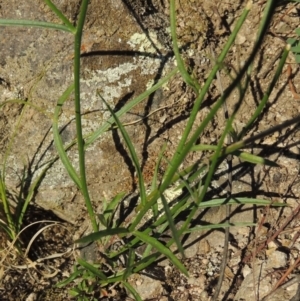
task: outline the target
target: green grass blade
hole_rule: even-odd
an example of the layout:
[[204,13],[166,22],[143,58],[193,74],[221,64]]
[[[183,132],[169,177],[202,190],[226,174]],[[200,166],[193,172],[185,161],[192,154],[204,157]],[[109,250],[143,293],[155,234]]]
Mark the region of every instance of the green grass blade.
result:
[[44,1],[49,7],[58,17],[68,28],[69,26],[70,31],[74,33],[75,33],[76,29],[72,24],[65,16],[57,7],[52,1],[48,0],[44,0]]
[[289,126],[299,124],[300,122],[299,116],[297,116],[293,118],[281,123],[281,124],[275,126],[257,134],[243,140],[238,141],[226,147],[223,151],[223,155],[231,154],[235,151],[248,146],[252,144],[255,141],[265,137],[277,131],[280,131]]
[[208,164],[209,162],[205,163],[207,164],[203,164],[199,166],[198,167],[198,163],[192,165],[185,169],[185,170],[178,173],[177,174],[176,180],[183,179],[186,175],[187,177],[186,181],[185,179],[186,184],[182,181],[182,183],[178,185],[175,189],[176,190],[182,189],[185,185],[193,182],[199,180],[200,177],[202,179],[204,175],[209,167]]
[[184,250],[180,240],[180,235],[179,237],[178,232],[176,229],[172,215],[166,199],[164,195],[162,194],[161,193],[161,198],[163,205],[165,213],[172,235],[172,236],[174,239],[178,249],[180,252],[183,258],[185,258]]
[[147,199],[146,194],[145,186],[142,172],[138,158],[134,147],[127,132],[122,124],[116,115],[113,111],[108,104],[100,94],[98,94],[99,96],[105,104],[112,115],[113,118],[119,129],[120,130],[126,144],[130,153],[131,157],[132,160],[136,170],[139,184],[139,191],[141,200],[141,204],[145,205]]
[[[239,158],[244,161],[255,164],[260,164],[275,167],[279,167],[279,165],[275,162],[256,155],[245,152],[238,150],[235,151],[231,153],[231,154]],[[218,146],[214,145],[196,145],[191,148],[191,151],[195,151],[212,150],[216,150]],[[226,152],[224,153],[228,154],[230,153]]]
[[[1,229],[6,232],[8,236],[9,236],[11,240],[14,240],[15,236],[13,235],[11,235],[15,232],[11,229],[5,224],[1,221],[0,222],[0,229]],[[1,247],[0,250],[1,252]]]
[[128,282],[125,281],[123,282],[122,283],[127,290],[132,294],[136,301],[143,301],[137,292]]
[[203,208],[218,207],[225,204],[236,205],[245,204],[243,205],[249,204],[254,205],[260,205],[267,206],[265,205],[277,206],[282,207],[287,205],[283,203],[272,203],[271,201],[262,199],[250,198],[242,198],[238,197],[236,198],[230,198],[228,201],[228,198],[223,198],[215,199],[203,202],[198,205],[197,204],[198,208]]
[[27,20],[7,19],[0,19],[0,26],[18,26],[25,27],[23,26],[33,27],[44,28],[49,29],[60,30],[68,32],[74,33],[68,26],[64,25],[46,22],[41,21]]
[[157,189],[158,185],[157,180],[158,180],[158,176],[159,168],[161,164],[162,158],[163,160],[163,155],[166,149],[167,145],[166,142],[162,147],[162,148],[158,156],[158,159],[156,164],[152,181],[151,186],[151,190]]
[[77,262],[83,267],[93,274],[93,275],[98,277],[102,280],[107,280],[107,278],[105,274],[101,272],[101,270],[85,261],[79,258],[77,258]]
[[3,210],[7,220],[8,224],[8,229],[10,229],[10,236],[14,238],[13,239],[15,238],[17,233],[16,230],[16,225],[10,208],[10,204],[8,198],[7,200],[7,195],[5,182],[1,174],[0,176],[0,199],[3,205]]
[[[212,83],[215,78],[218,71],[222,65],[228,52],[233,44],[239,31],[244,23],[249,12],[251,7],[247,6],[244,10],[237,22],[228,40],[224,46],[220,55],[217,59],[215,64],[210,73],[206,81],[194,103],[194,105],[178,146],[175,153],[175,156],[179,156],[179,159],[176,165],[179,164],[177,168],[174,161],[174,166],[171,170],[167,170],[166,174],[170,177],[175,174],[175,169],[177,170],[183,159],[186,155],[182,151],[191,132],[192,132],[192,128],[197,117],[202,103],[210,88]],[[224,101],[230,94],[232,90],[236,87],[240,80],[241,79],[236,79],[229,88],[225,91],[225,97],[219,101],[217,103],[205,119],[198,128],[197,132],[197,136],[188,148],[190,149],[196,141],[201,135],[207,125],[214,117],[216,113],[222,105]],[[241,78],[246,70],[247,64],[240,74]],[[168,180],[164,185],[168,186]],[[161,189],[163,190],[167,188]]]
[[126,264],[126,267],[122,278],[124,282],[132,273],[132,272],[135,260],[135,250],[133,249],[129,249],[129,252]]
[[21,229],[23,223],[23,219],[28,207],[28,206],[32,200],[38,188],[38,187],[49,168],[50,168],[51,164],[47,164],[42,171],[38,176],[36,180],[31,184],[27,195],[25,199],[24,203],[22,206],[20,214],[15,217],[16,219],[16,229],[18,233]]
[[76,279],[77,279],[81,276],[82,272],[83,271],[77,270],[75,271],[71,274],[71,276],[64,280],[56,284],[56,287],[61,288],[72,282]]
[[68,98],[70,96],[74,89],[74,85],[70,85],[67,89],[59,99],[56,106],[54,114],[53,122],[52,126],[54,143],[58,153],[59,157],[60,158],[68,173],[71,178],[80,190],[81,190],[81,183],[76,171],[75,170],[67,156],[62,140],[59,133],[58,122],[62,107],[64,103]]
[[81,48],[81,44],[83,29],[88,7],[89,0],[82,0],[80,6],[79,14],[78,19],[75,36],[74,49],[74,94],[75,98],[74,105],[76,128],[77,145],[79,161],[80,185],[81,190],[85,203],[86,208],[89,215],[90,220],[94,232],[98,231],[98,224],[97,224],[95,212],[93,208],[87,184],[86,174],[85,157],[85,142],[83,138],[82,117],[81,111],[80,84],[80,70],[81,66],[80,62]]
[[[167,145],[165,143],[162,148],[159,154],[157,163],[156,164],[152,180],[151,189],[151,191],[156,190],[158,187],[158,182],[157,184],[158,177],[159,167],[161,163],[163,156],[164,153]],[[159,212],[158,208],[158,204],[156,201],[152,207],[153,217],[155,218],[158,216]]]
[[143,233],[138,231],[134,231],[132,234],[134,235],[144,242],[151,245],[156,249],[162,254],[166,256],[181,272],[187,276],[188,276],[188,273],[185,267],[171,251],[156,239],[147,235],[146,235]]
[[260,164],[269,166],[274,167],[279,167],[279,166],[276,162],[266,159],[262,157],[245,152],[240,151],[236,151],[232,153],[232,154],[236,156],[242,160],[251,163],[256,164]]
[[108,203],[104,209],[103,215],[109,227],[110,223],[111,224],[113,217],[113,215],[115,211],[117,206],[121,200],[124,196],[124,193],[119,193]]
[[170,0],[170,19],[171,35],[173,47],[173,49],[175,56],[178,68],[180,72],[182,77],[187,84],[193,88],[193,89],[197,96],[199,94],[200,86],[197,81],[193,79],[187,71],[184,65],[184,63],[180,54],[180,53],[177,41],[176,26],[176,17],[175,0]]

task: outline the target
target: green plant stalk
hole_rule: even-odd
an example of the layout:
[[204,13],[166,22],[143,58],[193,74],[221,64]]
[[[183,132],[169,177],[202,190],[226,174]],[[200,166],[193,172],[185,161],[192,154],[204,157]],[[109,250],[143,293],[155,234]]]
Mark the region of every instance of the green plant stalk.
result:
[[193,207],[190,213],[186,219],[184,223],[178,232],[179,236],[183,234],[186,230],[190,224],[198,208],[197,207],[202,201],[207,191],[208,187],[211,182],[212,178],[214,174],[218,164],[220,161],[221,154],[222,152],[223,144],[227,135],[231,128],[232,123],[234,119],[234,115],[227,120],[226,126],[218,142],[216,151],[215,152],[212,157],[211,163],[203,186],[199,196],[197,200],[193,200],[197,206]]
[[251,127],[255,121],[261,113],[267,102],[272,91],[273,91],[274,87],[282,73],[283,68],[289,53],[290,49],[291,48],[289,44],[287,44],[284,50],[278,66],[272,80],[269,85],[267,91],[265,92],[263,97],[261,101],[253,114],[250,119],[242,130],[240,134],[238,136],[238,140],[242,139]]
[[[190,197],[189,193],[187,193],[180,198],[179,202],[175,204],[175,206],[171,208],[171,215],[175,218],[178,214],[184,210],[190,210],[195,206],[195,202],[189,202]],[[150,232],[160,226],[161,226],[157,233],[163,233],[168,226],[166,222],[168,218],[164,215],[155,221],[153,225],[143,231],[144,235],[149,235]],[[270,201],[254,199],[240,198],[235,199],[228,200],[228,204],[255,204],[264,206],[272,204]],[[113,258],[119,255],[127,250],[127,249],[132,248],[139,243],[139,239],[133,238],[132,240],[119,250],[117,252],[113,252],[106,256],[110,257],[108,258]],[[207,208],[220,206],[224,203],[225,199],[214,199],[214,200],[203,202],[198,206],[195,207],[199,208]],[[97,234],[90,234],[79,241],[86,240],[83,242],[90,242],[97,239]],[[118,231],[119,235],[121,232],[119,229]],[[279,206],[283,204],[275,204]],[[91,237],[91,240],[86,238]],[[127,230],[123,232],[126,234]],[[275,205],[274,203],[271,205]]]
[[[158,159],[155,167],[154,172],[152,179],[151,187],[151,191],[156,190],[158,187],[158,177],[159,167],[161,163],[163,156],[164,153],[166,149],[167,145],[165,142],[164,145],[162,147],[158,156]],[[157,218],[159,214],[158,203],[156,203],[152,206],[151,210],[152,208],[153,217],[156,218]]]
[[[181,140],[177,151],[177,158],[173,161],[173,165],[169,168],[162,184],[160,188],[163,192],[167,188],[171,179],[183,160],[194,144],[207,125],[219,109],[223,103],[228,97],[234,88],[238,85],[240,80],[243,76],[253,60],[255,55],[257,52],[262,41],[262,36],[257,42],[254,48],[250,57],[236,78],[230,86],[226,90],[221,98],[217,102],[208,115],[201,124],[195,131],[190,140],[185,145],[181,145]],[[236,26],[232,34],[229,39],[230,43],[226,43],[226,44],[220,56],[221,57],[217,59],[217,63],[223,61],[238,32],[240,28],[244,22],[246,17],[252,5],[248,4],[245,9],[242,15],[238,21]],[[199,105],[198,104],[198,99],[202,92],[201,90],[199,97],[196,99],[195,106]],[[267,25],[264,22],[264,26],[261,30],[262,32]],[[201,107],[197,107],[197,110]],[[215,68],[211,71],[213,72]],[[203,194],[205,193],[203,190]]]
[[[269,13],[264,15],[264,19],[262,21],[262,26],[261,26],[257,41],[251,54],[245,65],[240,72],[236,79],[229,87],[224,93],[222,98],[227,99],[231,92],[238,84],[243,75],[252,63],[255,56],[263,40],[263,34],[266,30],[269,23],[267,22],[270,18],[269,19],[269,14],[273,14],[271,10],[268,10]],[[207,175],[204,186],[200,194],[197,204],[201,203],[203,198],[206,193],[208,186],[211,181],[213,174],[219,160],[218,160],[221,155],[222,145],[218,142],[218,149],[213,157],[212,162]],[[188,217],[179,231],[179,235],[180,234],[184,233],[188,227],[197,209],[193,208]],[[193,145],[191,144],[196,141],[195,139],[200,136],[195,135],[202,132],[198,131],[200,130],[196,130],[190,141],[186,144],[186,150],[190,149]],[[231,129],[227,127],[232,123],[233,119],[231,118],[232,120],[228,122],[225,130],[222,135],[220,140],[224,140],[227,132]],[[175,241],[172,238],[170,242],[171,244]],[[269,2],[273,2],[272,0]]]
[[46,172],[50,166],[51,165],[50,163],[48,167],[47,165],[43,170],[38,177],[30,187],[28,194],[22,207],[19,216],[15,217],[17,218],[16,224],[16,228],[17,234],[21,229],[21,227],[23,223],[23,219],[26,212],[29,204],[34,196],[35,192],[42,180],[45,175]]
[[168,222],[167,223],[171,231],[173,237],[177,246],[177,248],[180,252],[183,258],[185,259],[185,255],[183,247],[180,240],[180,235],[178,235],[178,233],[174,223],[174,217],[171,213],[168,203],[164,195],[162,194],[161,193],[161,198],[163,205],[166,217]]
[[61,111],[63,105],[73,91],[74,89],[74,85],[70,85],[65,91],[59,99],[56,106],[54,113],[53,121],[52,126],[53,135],[54,143],[60,159],[64,166],[70,177],[80,190],[82,189],[81,187],[81,183],[78,175],[68,157],[66,152],[64,148],[63,142],[59,133],[58,121]]
[[25,26],[32,27],[36,27],[49,29],[60,30],[73,33],[74,35],[74,30],[71,30],[68,26],[64,25],[47,22],[40,21],[26,20],[6,19],[0,19],[0,26],[19,26],[23,27]]
[[[168,218],[164,215],[163,215],[156,221],[154,223],[151,227],[149,227],[142,232],[146,235],[149,235],[150,232],[160,226],[162,227],[156,232],[161,233],[167,228],[168,224],[166,223],[167,219]],[[171,214],[174,218],[181,212],[189,207],[190,205],[188,202],[189,196],[184,196],[175,206],[170,209],[171,210]],[[116,252],[112,252],[109,256],[111,258],[115,257],[124,252],[129,248],[132,248],[141,241],[137,238],[133,238],[127,245]],[[160,225],[165,224],[162,226]]]
[[[273,14],[273,11],[276,5],[274,0],[269,0],[264,10],[263,16],[259,26],[258,33],[256,39],[256,45],[260,45],[261,42],[266,32],[268,25],[269,24]],[[263,110],[263,109],[266,104],[273,89],[273,86],[264,96],[262,101],[260,103],[253,115],[248,122],[241,132],[236,138],[236,140],[238,140],[242,139],[247,132],[251,127],[253,123]],[[243,92],[245,93],[247,88],[250,83],[250,76],[253,68],[253,64],[252,62],[249,66],[247,73],[247,77],[244,88]],[[276,76],[276,73],[274,78],[273,76],[273,80],[269,88],[271,87],[274,80]],[[280,74],[281,73],[279,73],[278,78]]]
[[[239,103],[233,115],[229,118],[224,131],[222,135],[218,144],[218,148],[212,158],[210,167],[203,187],[198,200],[197,200],[196,204],[199,205],[204,197],[208,188],[208,187],[218,163],[219,163],[222,156],[222,145],[227,134],[230,130],[233,119],[238,107],[241,104],[243,93],[240,96]],[[243,75],[252,63],[255,55],[259,48],[262,42],[263,36],[262,34],[259,34],[259,37],[250,57],[234,81],[224,93],[222,97],[224,101],[227,99],[230,94],[231,90],[233,90],[238,84]],[[182,234],[188,227],[197,209],[193,208],[180,230],[178,234]],[[189,151],[198,137],[200,137],[196,135],[201,133],[199,129],[197,129],[188,143],[186,144],[185,151]],[[268,25],[263,19],[262,24],[264,25],[260,27],[260,33],[265,31]],[[247,4],[246,11],[248,8]],[[267,16],[264,18],[268,19]],[[216,105],[214,108],[218,106]]]
[[146,194],[145,185],[142,172],[138,158],[135,149],[125,128],[120,121],[108,104],[100,94],[98,94],[101,98],[112,115],[121,133],[130,153],[131,157],[137,173],[139,185],[139,191],[142,205],[146,203]]
[[80,56],[82,33],[84,24],[89,1],[90,0],[82,0],[81,6],[75,35],[74,64],[74,81],[75,103],[75,116],[76,122],[77,142],[79,158],[79,164],[81,187],[81,191],[83,195],[88,213],[90,217],[91,223],[94,231],[98,231],[98,227],[94,211],[92,205],[87,186],[85,167],[85,157],[84,142],[82,130],[81,113],[80,87]]
[[127,290],[132,294],[136,301],[142,301],[141,297],[139,295],[132,285],[127,282],[128,281],[123,281],[122,283]]
[[[27,107],[27,103],[25,103],[22,109],[21,113],[16,122],[16,125],[12,134],[4,155],[2,172],[0,182],[1,180],[1,191],[2,199],[6,216],[7,220],[8,220],[9,226],[14,233],[13,236],[14,239],[20,229],[19,228],[19,223],[22,219],[21,213],[19,216],[18,207],[22,204],[17,204],[17,206],[15,214],[15,218],[13,218],[11,212],[9,208],[9,201],[6,196],[6,184],[5,186],[6,168],[7,160],[9,156],[10,152],[19,128],[21,123],[22,118],[24,115]],[[13,226],[11,225],[14,224]]]
[[200,86],[197,81],[197,80],[193,79],[187,71],[184,65],[184,63],[180,54],[180,53],[177,41],[176,26],[176,21],[175,4],[175,0],[170,0],[170,21],[171,33],[173,48],[178,68],[185,82],[190,86],[191,86],[196,94],[197,95],[199,94]]
[[[239,79],[236,79],[228,90],[223,97],[219,99],[213,108],[195,132],[189,142],[185,143],[191,131],[194,122],[203,100],[216,74],[219,69],[219,65],[222,63],[235,39],[238,32],[245,20],[249,12],[249,8],[247,6],[246,8],[238,21],[235,28],[232,33],[222,52],[208,78],[198,97],[196,98],[194,106],[187,124],[174,156],[171,161],[173,165],[169,165],[162,183],[158,191],[153,192],[149,197],[148,202],[140,211],[130,226],[130,231],[133,231],[138,224],[149,209],[149,205],[153,205],[159,197],[159,195],[168,188],[179,167],[195,142],[222,105],[225,100],[236,85]],[[245,73],[245,67],[243,71]]]
[[7,198],[6,191],[6,186],[1,174],[0,181],[0,194],[1,200],[3,204],[4,212],[8,223],[8,227],[10,231],[10,237],[13,239],[15,239],[16,235],[16,229],[13,217],[11,211],[9,207],[9,202]]
[[[269,23],[272,16],[272,10],[275,6],[275,1],[271,0],[269,0],[264,11],[263,16],[258,29],[258,33],[256,39],[256,44],[259,44],[261,40],[262,40],[264,36]],[[242,93],[244,93],[245,94],[248,87],[250,83],[250,77],[252,72],[253,66],[253,61],[249,66],[246,75],[246,79],[244,87]],[[244,135],[246,133],[241,133],[241,135],[235,139],[237,140],[241,139]],[[259,109],[261,110],[258,114],[263,110],[263,106]],[[249,124],[250,128],[251,124]]]
[[173,252],[158,240],[152,236],[146,235],[143,232],[135,231],[132,234],[137,237],[146,244],[148,245],[152,245],[155,249],[157,249],[160,254],[161,255],[165,255],[181,272],[187,276],[188,276],[188,272],[184,265],[181,262],[173,253]]
[[58,17],[66,26],[70,28],[70,29],[74,34],[76,31],[76,29],[72,24],[65,16],[57,7],[52,1],[48,0],[44,0],[44,1],[49,7]]
[[145,206],[141,208],[140,212],[138,214],[135,219],[129,227],[129,230],[131,233],[140,222],[143,217],[149,209],[156,201],[160,197],[158,196],[164,192],[168,187],[172,181],[174,176],[177,172],[177,171],[183,160],[187,155],[199,136],[199,132],[201,133],[207,125],[212,119],[213,117],[223,104],[225,98],[223,97],[219,99],[215,105],[211,110],[198,128],[195,132],[190,140],[181,151],[179,155],[172,160],[172,164],[170,164],[170,169],[159,189],[155,191],[149,196],[149,200]]
[[[176,151],[174,156],[180,156],[181,151],[185,144],[187,139],[191,132],[194,123],[203,101],[211,85],[211,84],[215,77],[227,54],[235,40],[236,37],[241,27],[245,21],[250,9],[250,8],[246,7],[243,12],[236,25],[228,40],[223,49],[220,55],[217,59],[215,64],[209,76],[199,94],[195,101],[191,114],[189,118],[181,139],[179,143]],[[174,167],[171,172],[174,173]]]
[[[262,41],[262,38],[258,40],[258,41],[253,50],[251,55],[237,77],[224,93],[223,95],[217,102],[208,115],[204,120],[200,126],[196,130],[189,141],[185,145],[182,150],[177,152],[177,156],[178,161],[174,160],[162,184],[159,189],[163,191],[168,187],[170,182],[176,171],[179,167],[182,161],[190,150],[196,141],[203,130],[213,117],[219,109],[223,103],[228,97],[233,89],[237,86],[239,81],[250,65],[253,61],[254,57],[257,52]],[[221,156],[222,152],[221,153],[222,148],[220,148],[215,154],[212,161],[204,186],[199,197],[198,202],[201,202],[206,192],[216,166],[218,162],[218,158]],[[196,213],[196,208],[193,208],[187,220],[184,224],[180,230],[180,233],[183,233],[187,228],[192,217]],[[138,224],[136,220],[141,219],[147,211],[143,210],[147,208],[142,208],[135,221],[134,221],[131,229]],[[247,6],[244,12],[247,14],[252,6],[248,5]],[[157,194],[149,201],[152,203],[153,198],[157,198]],[[174,243],[174,239],[170,239],[170,244]],[[262,30],[265,28],[263,26]],[[148,207],[147,205],[144,207]],[[267,24],[264,25],[267,26]]]

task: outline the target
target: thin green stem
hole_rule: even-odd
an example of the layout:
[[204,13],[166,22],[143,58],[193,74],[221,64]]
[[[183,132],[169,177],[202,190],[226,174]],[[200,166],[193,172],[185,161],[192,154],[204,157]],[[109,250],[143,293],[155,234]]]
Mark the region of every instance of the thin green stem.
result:
[[170,3],[170,19],[171,35],[172,39],[173,49],[178,67],[181,74],[185,82],[192,87],[196,94],[197,95],[199,94],[200,86],[197,81],[190,76],[185,67],[179,49],[177,41],[176,26],[176,21],[175,4],[175,0],[171,0]]
[[[217,59],[215,64],[209,76],[194,103],[193,109],[189,118],[181,139],[174,156],[178,156],[183,148],[189,135],[190,135],[192,128],[197,116],[203,101],[211,85],[211,84],[215,77],[217,72],[222,65],[224,60],[234,41],[249,12],[248,6],[244,11],[237,23],[234,29],[222,51],[220,55]],[[173,170],[172,172],[174,172],[174,168]]]
[[13,218],[11,211],[9,207],[9,200],[7,199],[6,190],[6,186],[1,174],[0,183],[0,195],[1,201],[3,205],[4,212],[8,223],[9,232],[12,239],[14,239],[16,236],[16,225]]
[[37,27],[49,29],[60,30],[69,32],[74,33],[74,30],[73,30],[69,27],[65,25],[58,24],[47,22],[40,21],[26,20],[6,19],[0,19],[0,26],[22,26],[22,27],[26,26],[33,27]]
[[81,5],[80,12],[78,20],[77,29],[75,35],[74,73],[74,81],[75,103],[75,116],[76,122],[77,140],[79,159],[79,164],[81,187],[81,191],[83,195],[89,216],[90,216],[91,221],[94,232],[98,231],[98,227],[95,216],[88,190],[87,185],[86,176],[85,159],[84,142],[82,130],[81,113],[80,87],[80,53],[82,34],[84,24],[89,1],[90,0],[83,0]]
[[44,0],[45,2],[49,7],[59,18],[70,30],[71,32],[75,33],[76,31],[76,29],[72,24],[65,16],[57,7],[52,1],[48,0]]

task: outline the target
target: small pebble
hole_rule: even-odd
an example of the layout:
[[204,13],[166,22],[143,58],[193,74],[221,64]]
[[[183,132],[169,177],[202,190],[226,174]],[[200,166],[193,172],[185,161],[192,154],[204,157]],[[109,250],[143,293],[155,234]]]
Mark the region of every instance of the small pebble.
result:
[[267,263],[267,267],[272,268],[281,268],[286,266],[287,265],[287,261],[288,257],[286,253],[279,251],[273,251],[275,252],[271,253],[268,259]]

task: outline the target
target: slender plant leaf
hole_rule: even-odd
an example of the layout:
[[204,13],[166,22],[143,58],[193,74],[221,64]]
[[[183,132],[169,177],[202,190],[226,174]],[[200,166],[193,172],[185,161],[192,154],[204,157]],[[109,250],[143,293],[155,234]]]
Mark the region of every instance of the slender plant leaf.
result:
[[83,138],[82,117],[81,111],[80,84],[80,80],[81,72],[80,74],[81,63],[80,65],[81,59],[80,60],[81,52],[81,43],[83,31],[84,24],[88,8],[89,0],[82,0],[80,6],[75,35],[74,46],[74,68],[73,72],[74,78],[74,97],[75,95],[74,108],[76,128],[77,145],[80,180],[80,189],[84,199],[86,208],[89,215],[90,220],[94,232],[99,230],[94,209],[91,200],[88,188],[86,176],[85,153],[85,142]]
[[171,35],[172,39],[173,49],[178,67],[182,77],[186,83],[192,87],[197,95],[198,95],[200,88],[200,86],[197,80],[193,79],[187,71],[184,65],[184,63],[180,53],[177,41],[176,26],[175,0],[170,0],[170,19]]
[[10,229],[10,236],[14,238],[15,238],[17,233],[16,230],[16,225],[13,218],[12,212],[11,212],[9,200],[8,201],[6,190],[6,185],[3,178],[2,179],[2,175],[0,175],[0,199],[3,205],[3,209],[8,223],[8,229]]
[[239,198],[233,198],[229,199],[225,198],[215,199],[203,202],[198,205],[198,208],[219,207],[217,206],[226,205],[224,204],[229,205],[227,204],[234,205],[242,204],[261,205],[265,206],[268,205],[277,206],[282,207],[287,205],[283,203],[273,203],[270,201],[262,199],[248,198],[241,198],[237,197]]
[[274,167],[279,167],[279,166],[276,162],[263,158],[259,156],[255,155],[245,152],[240,151],[236,151],[232,154],[238,157],[242,160],[251,163],[256,164],[260,164],[269,166]]
[[129,252],[126,264],[126,267],[122,278],[124,282],[132,273],[133,267],[134,267],[135,257],[135,250],[133,249],[129,249]]
[[183,258],[185,258],[184,250],[180,240],[180,236],[179,236],[175,226],[173,218],[167,201],[164,195],[165,194],[161,194],[161,198],[163,205],[165,213],[172,235],[172,236],[174,239],[178,249],[180,252]]
[[122,283],[127,290],[132,294],[136,301],[143,301],[137,292],[128,282],[125,281],[123,282]]
[[61,288],[69,284],[81,276],[82,272],[81,270],[76,269],[68,278],[56,284],[56,287]]
[[15,237],[15,236],[11,234],[14,233],[14,230],[9,228],[6,224],[1,221],[0,222],[0,230],[1,228],[4,232],[8,233],[7,234],[10,238],[11,239],[13,240]]
[[81,290],[75,287],[76,288],[73,288],[69,290],[69,294],[73,297],[77,297],[81,292]]
[[70,85],[67,89],[59,99],[56,106],[54,114],[53,123],[52,125],[54,142],[56,148],[59,156],[69,175],[74,182],[81,191],[81,183],[79,178],[67,155],[63,145],[63,142],[59,133],[58,122],[62,107],[64,103],[68,98],[70,96],[74,89],[74,85]]
[[108,228],[109,225],[104,215],[102,214],[98,214],[97,216],[101,224],[106,228]]
[[[275,162],[256,155],[248,153],[243,151],[238,150],[233,152],[232,151],[232,155],[238,157],[244,161],[255,164],[261,164],[274,167],[279,167],[279,165]],[[191,148],[191,151],[195,151],[212,150],[216,150],[218,146],[214,145],[196,145]]]
[[147,199],[146,194],[145,185],[142,172],[140,166],[140,165],[135,149],[127,132],[122,124],[119,120],[117,116],[113,111],[108,104],[100,94],[98,94],[99,96],[105,104],[112,115],[117,125],[120,130],[126,144],[128,148],[133,162],[137,173],[139,185],[140,194],[141,202],[144,206],[145,204]]
[[108,221],[107,222],[109,226],[112,221],[113,215],[115,211],[117,206],[121,200],[124,196],[126,194],[122,193],[119,193],[109,202],[108,203],[104,210],[103,214],[106,221]]
[[[202,164],[199,166],[198,167],[198,163],[192,165],[185,169],[185,170],[178,173],[177,174],[176,179],[181,179],[181,180],[182,183],[178,185],[175,189],[176,190],[182,189],[184,187],[198,180],[204,176],[207,171],[209,167],[209,161],[207,161],[207,163]],[[188,171],[190,173],[184,183],[182,180],[187,174]]]
[[132,234],[134,235],[144,242],[151,245],[155,248],[162,254],[169,258],[172,263],[184,274],[188,277],[188,273],[185,267],[171,251],[156,239],[147,235],[146,235],[143,233],[138,231],[134,231]]
[[32,200],[38,187],[49,168],[50,168],[51,164],[47,164],[43,169],[42,171],[29,188],[29,190],[24,203],[22,207],[21,212],[18,216],[16,216],[17,223],[16,224],[16,228],[17,232],[19,232],[23,223],[23,219],[28,207],[28,206]]
[[75,33],[76,29],[72,24],[67,18],[58,8],[52,1],[48,0],[44,0],[44,1],[49,7],[58,17],[70,30],[71,32]]
[[79,258],[77,260],[79,264],[89,271],[94,275],[98,277],[103,280],[107,280],[107,278],[105,274],[96,267],[83,260]]
[[74,33],[74,30],[73,30],[69,27],[65,25],[63,25],[52,23],[39,21],[29,20],[6,19],[0,19],[0,26],[18,26],[25,27],[23,26],[33,27],[44,28],[49,29],[60,30],[69,32]]
[[[151,189],[152,191],[157,189],[158,187],[158,182],[157,184],[158,177],[159,167],[161,163],[163,156],[164,153],[167,145],[165,144],[164,144],[161,151],[160,151],[157,162],[155,168],[152,180]],[[153,217],[155,218],[158,216],[159,212],[158,208],[158,204],[156,201],[152,207]]]

